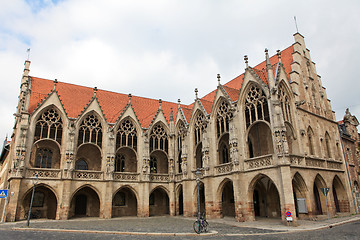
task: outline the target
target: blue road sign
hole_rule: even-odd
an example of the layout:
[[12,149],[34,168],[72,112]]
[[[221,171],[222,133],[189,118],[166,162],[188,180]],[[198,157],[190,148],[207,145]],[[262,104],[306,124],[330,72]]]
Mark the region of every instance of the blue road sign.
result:
[[7,198],[8,192],[8,190],[0,190],[0,198]]

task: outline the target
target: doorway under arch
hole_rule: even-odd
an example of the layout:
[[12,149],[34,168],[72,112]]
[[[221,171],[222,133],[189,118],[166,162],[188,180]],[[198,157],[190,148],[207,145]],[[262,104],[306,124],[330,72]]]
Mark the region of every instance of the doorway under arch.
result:
[[99,217],[100,213],[100,200],[98,194],[91,188],[86,186],[78,190],[74,195],[71,202],[71,205],[69,213],[69,217]]
[[157,187],[156,189],[152,191],[149,197],[149,215],[151,216],[155,216],[168,215],[169,213],[169,199],[168,195],[166,191],[160,187]]
[[112,205],[112,217],[131,216],[137,216],[137,199],[135,193],[128,187],[122,187],[121,189],[117,191],[113,198]]
[[233,182],[229,180],[223,186],[221,197],[222,211],[222,215],[223,217],[227,216],[231,217],[235,217],[235,206],[234,195]]

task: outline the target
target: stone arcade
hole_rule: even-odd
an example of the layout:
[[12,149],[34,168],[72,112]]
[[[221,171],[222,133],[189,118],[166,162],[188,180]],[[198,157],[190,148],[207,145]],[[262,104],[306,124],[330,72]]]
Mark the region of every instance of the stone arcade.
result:
[[301,34],[295,33],[295,43],[271,57],[265,52],[265,61],[251,68],[245,55],[246,68],[244,73],[223,85],[218,74],[218,88],[200,99],[195,89],[196,100],[189,105],[145,98],[106,91],[29,76],[30,62],[26,61],[9,153],[1,159],[1,187],[10,189],[11,194],[6,213],[6,221],[23,220],[28,209],[35,173],[39,176],[33,207],[43,218],[66,219],[76,216],[90,216],[104,218],[127,216],[179,215],[194,216],[197,211],[197,196],[195,174],[196,167],[202,169],[200,197],[202,211],[210,218],[233,216],[239,221],[252,221],[258,216],[276,218],[285,221],[285,212],[292,211],[294,219],[312,219],[326,214],[325,198],[320,188],[331,187],[327,199],[331,216],[340,213],[354,213],[354,206],[348,180],[337,122],[319,75]]

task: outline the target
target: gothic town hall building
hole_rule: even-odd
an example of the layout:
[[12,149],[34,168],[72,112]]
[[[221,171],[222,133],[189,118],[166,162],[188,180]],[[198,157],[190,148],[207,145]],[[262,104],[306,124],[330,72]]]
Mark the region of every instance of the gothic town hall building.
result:
[[[193,104],[187,105],[118,93],[29,76],[30,62],[26,61],[20,88],[19,102],[15,116],[14,130],[7,154],[3,154],[1,160],[1,188],[10,189],[6,213],[6,222],[24,219],[29,208],[35,174],[38,178],[32,207],[42,218],[65,219],[80,216],[107,218],[129,216],[181,215],[186,216],[195,216],[197,212],[197,185],[195,171],[199,167],[202,173],[200,185],[200,207],[208,218],[233,217],[238,221],[253,221],[257,216],[275,218],[285,221],[285,213],[291,210],[294,219],[314,219],[326,214],[326,200],[330,216],[355,212],[337,123],[324,87],[301,34],[296,33],[292,45],[270,57],[266,49],[265,61],[254,67],[249,66],[245,55],[246,71],[226,84],[219,83],[216,89],[200,99],[197,95]],[[321,188],[331,188],[326,199]]]

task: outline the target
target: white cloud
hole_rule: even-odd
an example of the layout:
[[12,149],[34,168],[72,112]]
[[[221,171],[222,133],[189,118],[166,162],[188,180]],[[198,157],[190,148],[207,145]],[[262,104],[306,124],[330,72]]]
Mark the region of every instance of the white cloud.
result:
[[253,66],[264,60],[264,48],[269,48],[271,54],[278,49],[283,49],[293,43],[292,35],[296,30],[293,19],[296,14],[300,32],[304,35],[307,46],[311,51],[313,61],[317,63],[318,74],[322,76],[322,80],[338,118],[342,118],[345,108],[349,106],[352,113],[360,116],[360,95],[356,93],[360,84],[357,80],[357,65],[359,58],[360,29],[356,25],[360,20],[359,10],[360,4],[357,0],[349,1],[345,4],[338,1],[237,1],[180,1],[135,1],[63,0],[59,1],[41,0],[33,1],[13,0],[0,2],[0,62],[1,66],[0,79],[2,86],[0,97],[0,108],[7,117],[1,118],[0,138],[12,132],[13,119],[12,115],[17,105],[16,99],[19,94],[19,84],[27,47],[31,48],[31,75],[67,82],[119,92],[173,101],[181,98],[183,103],[190,103],[194,97],[194,88],[198,87],[200,96],[205,95],[217,86],[216,74],[221,72],[223,84],[243,72],[244,68],[243,55],[249,55],[249,64]]

